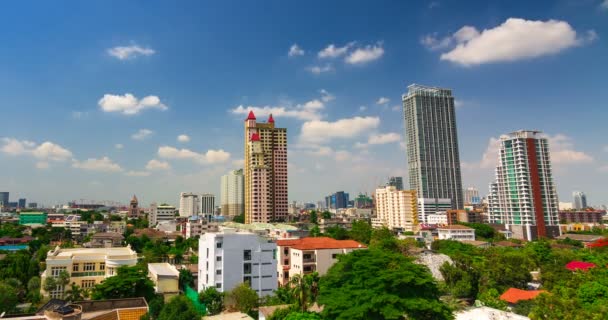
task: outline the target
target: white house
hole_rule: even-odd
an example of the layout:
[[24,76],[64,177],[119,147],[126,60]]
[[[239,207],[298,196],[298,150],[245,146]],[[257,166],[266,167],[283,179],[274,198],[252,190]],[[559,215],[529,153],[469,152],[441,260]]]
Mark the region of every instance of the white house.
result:
[[438,238],[441,240],[445,240],[449,239],[459,241],[467,240],[468,241],[475,241],[475,229],[471,228],[461,225],[448,225],[444,226],[438,227]]

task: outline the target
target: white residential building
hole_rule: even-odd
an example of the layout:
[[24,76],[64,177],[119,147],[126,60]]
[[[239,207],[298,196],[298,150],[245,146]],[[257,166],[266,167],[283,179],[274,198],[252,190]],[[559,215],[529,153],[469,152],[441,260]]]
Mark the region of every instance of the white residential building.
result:
[[179,213],[180,217],[186,217],[195,216],[200,213],[200,202],[198,194],[182,192],[180,195],[180,202]]
[[291,278],[297,274],[302,275],[316,272],[321,276],[325,274],[328,270],[337,260],[338,255],[350,253],[354,250],[362,249],[366,249],[366,246],[353,240],[337,240],[327,237],[305,237],[307,238],[294,239],[277,240],[277,246],[278,260],[276,272],[278,275],[278,280],[281,285],[287,284]]
[[375,193],[376,211],[376,218],[385,226],[392,230],[416,232],[418,228],[418,221],[417,198],[415,190],[399,190],[394,186],[388,186],[376,189]]
[[244,213],[244,180],[243,169],[238,170],[234,170],[225,175],[221,179],[221,215],[226,217],[228,220],[232,220],[236,216],[240,215]]
[[427,222],[428,224],[447,225],[448,223],[448,218],[446,213],[444,211],[443,213],[439,213],[427,215]]
[[424,223],[429,224],[427,217],[428,215],[435,214],[439,212],[446,212],[447,210],[451,210],[452,206],[451,200],[448,198],[433,199],[425,198],[418,198],[418,219],[420,223]]
[[210,223],[202,216],[193,216],[189,217],[184,227],[185,231],[185,237],[190,238],[200,236],[206,232],[213,231],[217,231],[218,227],[217,223]]
[[155,227],[158,222],[163,221],[171,221],[175,219],[176,207],[165,204],[158,205],[154,202],[151,206],[149,217],[149,223],[150,227]]
[[275,256],[277,246],[273,241],[248,232],[237,232],[233,229],[226,228],[222,232],[202,234],[199,243],[198,292],[214,286],[219,292],[226,292],[244,282],[248,282],[253,290],[257,292],[259,297],[270,295],[277,287],[277,263]]
[[475,229],[471,228],[461,225],[448,225],[446,226],[442,226],[437,229],[438,233],[438,239],[443,240],[447,240],[449,239],[459,241],[475,241]]

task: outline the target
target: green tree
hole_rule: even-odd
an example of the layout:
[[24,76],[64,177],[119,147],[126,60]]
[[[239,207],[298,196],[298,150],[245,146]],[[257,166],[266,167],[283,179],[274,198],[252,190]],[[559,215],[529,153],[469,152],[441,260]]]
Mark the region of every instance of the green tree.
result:
[[223,293],[218,291],[215,287],[210,287],[199,293],[199,301],[204,304],[206,308],[209,315],[213,315],[218,314],[222,312],[224,307],[223,303],[224,295]]
[[478,293],[479,278],[480,278],[479,272],[472,266],[472,261],[464,257],[460,257],[453,260],[453,264],[446,262],[440,267],[440,271],[450,292],[453,297],[458,298],[474,299]]
[[84,300],[88,293],[79,286],[74,283],[72,283],[69,289],[65,292],[64,299],[68,300],[69,301],[77,301]]
[[257,293],[253,290],[250,287],[247,283],[242,283],[233,289],[226,293],[225,299],[225,303],[228,309],[233,310],[237,310],[241,312],[246,313],[252,316],[254,309],[258,309],[257,308],[259,304]]
[[293,312],[289,314],[283,319],[288,320],[320,320],[322,319],[319,314],[312,312]]
[[164,306],[162,310],[158,316],[157,320],[188,320],[199,319],[200,317],[197,312],[191,301],[185,296],[180,295],[173,298]]
[[374,229],[372,233],[370,243],[370,247],[376,248],[378,249],[396,252],[400,252],[399,244],[396,238],[392,232],[386,227],[383,227],[378,229]]
[[320,229],[318,225],[314,225],[313,228],[311,228],[309,232],[309,236],[313,237],[317,237],[321,236],[321,234]]
[[313,210],[310,213],[310,223],[317,224],[318,224],[318,216],[317,211]]
[[180,269],[179,272],[179,284],[183,291],[188,286],[193,287],[194,285],[194,278],[192,272],[191,272],[187,269]]
[[319,303],[324,306],[322,316],[329,319],[403,319],[404,315],[408,318],[415,319],[453,319],[451,310],[439,300],[439,291],[435,282],[427,269],[414,263],[409,259],[400,254],[372,248],[368,250],[357,250],[348,254],[339,256],[338,262],[334,264],[320,281]]
[[350,238],[354,240],[367,245],[370,243],[372,232],[372,228],[369,222],[362,220],[358,220],[353,222],[352,227],[349,233]]
[[325,219],[331,219],[332,217],[332,216],[331,212],[327,211],[324,211],[322,214],[322,218]]
[[531,258],[527,256],[525,252],[512,250],[509,249],[505,250],[498,249],[494,251],[489,251],[484,264],[480,282],[481,286],[485,288],[496,288],[499,292],[503,292],[512,287],[523,289],[527,288],[527,283],[533,280],[530,273],[534,268],[534,264]]
[[117,269],[117,275],[107,278],[101,283],[95,286],[92,293],[92,300],[144,297],[148,300],[152,299],[155,295],[153,282],[147,277],[147,270],[140,266],[135,266],[131,267],[123,266]]
[[500,294],[495,288],[491,288],[479,294],[478,299],[486,306],[497,309],[502,310],[506,310],[507,306],[506,302],[500,299]]
[[233,222],[240,223],[245,223],[245,218],[244,214],[239,214],[241,215],[238,215],[233,218]]
[[292,295],[295,299],[297,308],[305,313],[308,309],[309,305],[315,302],[317,298],[318,294],[318,289],[319,277],[318,273],[315,272],[307,275],[296,275],[291,278],[288,286],[290,287]]
[[344,240],[349,238],[349,234],[347,230],[343,228],[338,226],[333,226],[335,227],[330,227],[325,229],[325,235],[338,240]]
[[15,288],[7,284],[0,282],[0,313],[5,312],[10,312],[14,310],[18,302],[18,297]]

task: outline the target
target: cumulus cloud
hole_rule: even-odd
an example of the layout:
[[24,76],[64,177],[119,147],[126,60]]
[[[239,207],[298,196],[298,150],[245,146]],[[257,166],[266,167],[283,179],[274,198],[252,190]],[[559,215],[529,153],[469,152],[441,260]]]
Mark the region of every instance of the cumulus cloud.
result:
[[320,89],[319,92],[321,95],[321,99],[323,102],[327,102],[331,101],[335,99],[335,96],[334,96],[324,89]]
[[305,54],[304,50],[297,45],[298,44],[293,44],[290,48],[288,52],[288,56],[290,57],[301,56]]
[[384,49],[380,43],[375,45],[368,45],[364,47],[358,48],[350,53],[345,59],[346,63],[354,65],[361,65],[379,59],[384,53]]
[[156,159],[152,159],[147,163],[146,168],[148,170],[170,170],[171,168],[170,164],[168,162],[162,161]]
[[312,73],[316,75],[317,75],[328,72],[333,71],[333,68],[331,64],[324,64],[326,65],[321,65],[309,67],[307,70]]
[[385,97],[380,97],[376,102],[377,105],[382,105],[386,104],[390,102],[390,99]]
[[115,144],[115,148],[119,150],[123,149],[124,147],[124,145],[122,144]]
[[401,141],[401,135],[397,133],[381,133],[379,134],[373,134],[369,136],[367,142],[365,143],[356,143],[355,146],[357,148],[366,148],[371,145],[379,145],[392,143]]
[[2,141],[4,144],[0,149],[4,153],[15,156],[22,155],[29,155],[34,157],[42,162],[55,161],[64,161],[72,158],[72,152],[65,148],[57,144],[47,141],[40,144],[31,141],[14,139],[15,138],[3,138]]
[[141,129],[135,133],[131,135],[131,138],[134,140],[143,140],[147,138],[154,133],[152,131],[148,129]]
[[123,171],[120,165],[116,164],[108,157],[105,156],[99,159],[94,158],[90,158],[84,161],[73,160],[72,166],[75,168],[91,171],[110,172],[118,172]]
[[320,91],[321,97],[306,102],[302,104],[298,104],[294,106],[262,106],[264,107],[256,106],[246,106],[241,105],[230,110],[231,114],[242,115],[246,115],[252,110],[257,117],[262,118],[267,117],[271,114],[275,117],[280,117],[293,118],[301,120],[313,120],[320,119],[322,110],[325,108],[325,103],[334,99],[334,97],[322,88]]
[[606,10],[608,10],[608,0],[602,0],[604,1],[600,4],[600,8]]
[[120,60],[126,60],[138,57],[139,56],[149,56],[155,53],[156,51],[150,48],[141,47],[137,45],[132,45],[128,46],[119,46],[107,49],[107,53],[111,56],[116,58]]
[[132,170],[125,173],[126,176],[137,177],[141,177],[150,176],[151,173],[148,171],[134,171]]
[[302,125],[300,139],[302,142],[309,143],[314,143],[325,142],[334,139],[343,139],[356,137],[378,127],[380,120],[378,117],[354,117],[352,118],[341,119],[334,122],[315,120],[306,122]]
[[185,143],[190,141],[190,137],[189,136],[185,134],[182,134],[177,137],[177,141],[180,142]]
[[229,161],[231,154],[221,149],[219,150],[209,150],[205,153],[198,153],[194,151],[187,149],[180,149],[169,146],[161,146],[158,150],[158,156],[165,159],[183,159],[190,160],[196,162],[200,164],[208,164],[223,163]]
[[335,150],[328,146],[310,146],[313,148],[308,148],[305,152],[310,155],[317,157],[328,157],[332,158],[337,161],[340,162],[344,161],[352,157],[352,155],[349,151],[343,150]]
[[422,38],[421,43],[426,47],[432,50],[439,50],[454,47],[449,51],[441,54],[440,59],[448,61],[465,66],[471,66],[489,63],[523,60],[557,53],[566,49],[586,44],[598,39],[595,31],[589,30],[584,36],[580,36],[567,22],[558,20],[536,21],[517,18],[509,18],[502,24],[496,27],[479,31],[473,26],[464,26],[455,33],[444,38],[440,39],[433,35],[428,35]]
[[127,93],[123,95],[106,94],[97,102],[103,112],[117,112],[126,115],[134,115],[146,109],[156,109],[164,111],[169,108],[161,102],[159,97],[154,95],[150,95],[140,99],[136,98],[132,93]]
[[354,42],[351,42],[342,47],[338,47],[334,44],[330,44],[326,47],[320,51],[318,53],[318,58],[322,59],[327,58],[334,58],[339,57],[345,55],[348,51],[354,44]]

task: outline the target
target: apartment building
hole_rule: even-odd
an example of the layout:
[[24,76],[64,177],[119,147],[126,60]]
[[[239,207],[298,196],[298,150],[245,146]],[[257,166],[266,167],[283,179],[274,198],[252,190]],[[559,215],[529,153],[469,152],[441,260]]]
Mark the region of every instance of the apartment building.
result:
[[[114,276],[118,268],[122,266],[134,266],[137,262],[137,253],[128,246],[126,247],[104,248],[61,248],[57,247],[47,253],[46,264],[46,269],[41,275],[41,282],[44,283],[46,278],[52,277],[57,278],[62,271],[66,271],[70,276],[69,284],[74,283],[84,289],[88,289],[93,287],[108,277]],[[46,292],[41,288],[41,293],[45,296],[52,298],[62,298],[66,288],[58,288],[50,292]]]
[[376,189],[376,215],[383,225],[392,230],[401,231],[408,231],[413,232],[417,231],[418,227],[417,194],[415,190],[399,190],[394,186],[386,186],[386,187]]
[[241,283],[247,282],[254,291],[261,297],[269,295],[277,288],[277,262],[275,256],[277,245],[273,241],[249,232],[238,232],[234,229],[227,228],[220,232],[203,234],[199,240],[199,255],[198,288],[199,292],[214,286],[218,291],[223,292],[231,290]]
[[305,238],[297,239],[277,240],[277,246],[278,262],[276,271],[278,275],[278,280],[281,285],[287,284],[291,278],[297,274],[302,275],[317,272],[323,276],[328,270],[337,260],[337,256],[341,254],[346,254],[359,249],[366,249],[366,246],[353,240],[337,240],[327,237],[307,237]]
[[150,227],[155,227],[158,222],[163,221],[171,221],[175,219],[176,207],[165,204],[158,205],[154,202],[151,206],[149,217],[149,221]]
[[438,234],[438,240],[446,240],[467,241],[475,241],[475,229],[471,228],[461,225],[448,225],[442,226],[437,228]]

